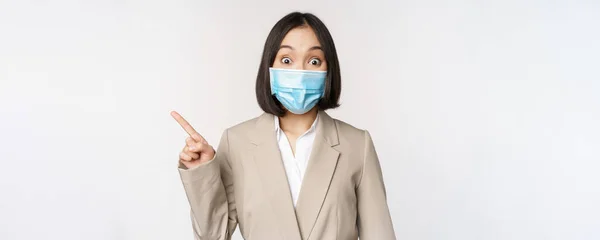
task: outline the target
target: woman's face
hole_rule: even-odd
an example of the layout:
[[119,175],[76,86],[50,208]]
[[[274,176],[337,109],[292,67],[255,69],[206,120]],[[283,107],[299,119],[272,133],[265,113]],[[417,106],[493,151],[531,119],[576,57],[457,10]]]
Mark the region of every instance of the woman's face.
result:
[[278,52],[273,63],[273,68],[278,68],[304,70],[327,71],[327,64],[320,44],[312,28],[308,26],[300,26],[289,31],[282,41]]

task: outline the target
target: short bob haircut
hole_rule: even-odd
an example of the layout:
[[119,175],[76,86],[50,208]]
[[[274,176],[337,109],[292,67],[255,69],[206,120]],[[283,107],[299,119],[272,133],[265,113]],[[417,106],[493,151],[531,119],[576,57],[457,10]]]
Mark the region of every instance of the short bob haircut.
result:
[[267,38],[264,48],[256,80],[256,95],[258,103],[263,111],[280,117],[284,115],[286,111],[279,101],[272,94],[270,86],[270,78],[269,69],[272,65],[279,50],[282,41],[289,31],[295,28],[303,26],[308,26],[312,28],[316,35],[319,41],[327,63],[327,72],[324,95],[317,104],[318,110],[323,110],[335,108],[339,106],[338,102],[341,92],[341,80],[339,63],[333,39],[323,22],[313,14],[307,13],[294,12],[285,16],[277,22],[271,30]]

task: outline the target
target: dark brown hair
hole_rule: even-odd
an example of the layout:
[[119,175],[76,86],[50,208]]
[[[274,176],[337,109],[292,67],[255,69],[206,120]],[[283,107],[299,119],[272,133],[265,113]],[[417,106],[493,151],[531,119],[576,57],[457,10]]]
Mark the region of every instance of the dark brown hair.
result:
[[256,95],[258,103],[262,110],[268,113],[278,116],[282,116],[286,113],[281,103],[271,94],[269,68],[271,67],[280,48],[280,44],[289,31],[295,28],[303,26],[308,26],[312,28],[319,41],[327,63],[327,75],[325,85],[324,96],[320,100],[317,105],[320,110],[324,110],[339,107],[338,103],[341,92],[341,80],[339,63],[333,39],[323,22],[313,14],[307,13],[294,12],[285,16],[277,22],[271,30],[265,43],[256,81]]

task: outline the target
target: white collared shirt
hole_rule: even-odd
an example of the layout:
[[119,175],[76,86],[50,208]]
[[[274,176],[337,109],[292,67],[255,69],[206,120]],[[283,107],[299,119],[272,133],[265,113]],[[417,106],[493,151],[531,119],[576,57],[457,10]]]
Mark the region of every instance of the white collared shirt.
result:
[[309,129],[296,140],[295,157],[286,135],[280,127],[278,116],[274,116],[276,133],[279,148],[286,173],[293,201],[294,206],[296,206],[300,191],[302,182],[312,150],[316,132],[316,127],[318,118],[318,114],[317,117]]

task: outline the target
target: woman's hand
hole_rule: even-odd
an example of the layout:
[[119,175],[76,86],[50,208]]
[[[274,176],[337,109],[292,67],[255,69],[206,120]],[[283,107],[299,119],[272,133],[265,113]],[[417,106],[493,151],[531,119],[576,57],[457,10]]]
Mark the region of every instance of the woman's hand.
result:
[[189,169],[196,167],[202,163],[212,160],[215,154],[215,151],[211,145],[197,132],[195,130],[181,115],[172,110],[171,115],[183,128],[190,136],[186,140],[186,144],[182,150],[179,155],[179,161]]

